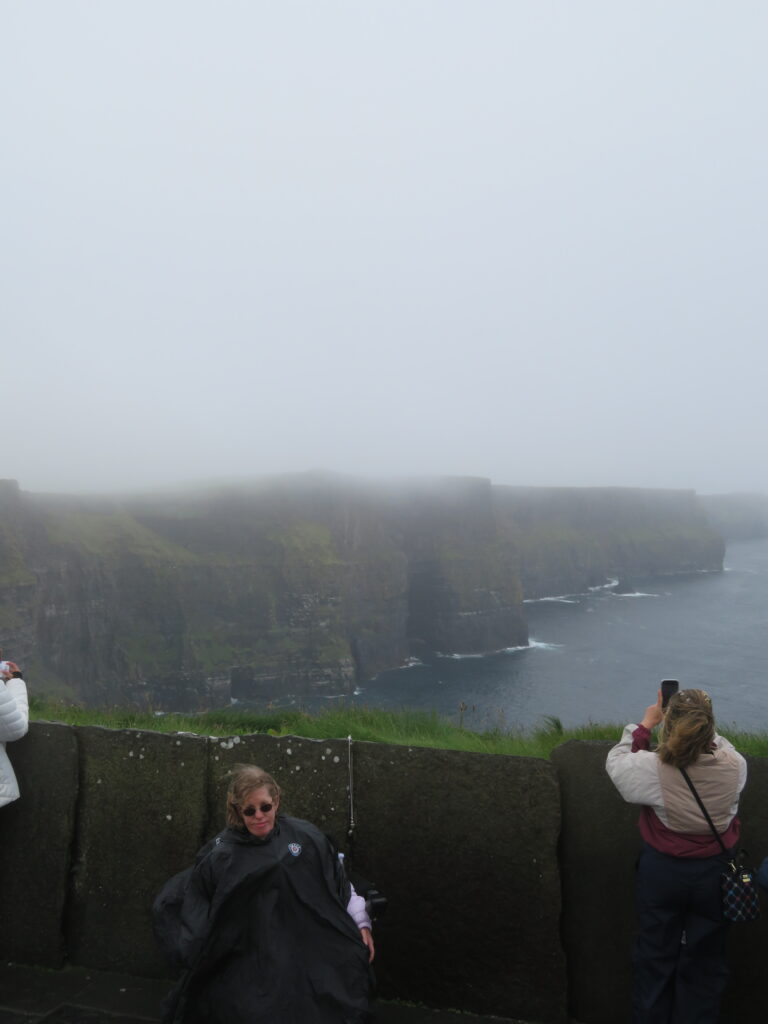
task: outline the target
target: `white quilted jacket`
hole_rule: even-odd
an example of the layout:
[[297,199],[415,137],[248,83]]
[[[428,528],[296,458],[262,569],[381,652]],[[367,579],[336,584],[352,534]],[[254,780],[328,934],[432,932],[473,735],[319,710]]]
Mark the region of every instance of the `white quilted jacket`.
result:
[[23,737],[28,732],[28,702],[26,686],[23,680],[14,678],[5,683],[0,682],[0,807],[18,798],[19,790],[16,778],[5,748],[6,743]]

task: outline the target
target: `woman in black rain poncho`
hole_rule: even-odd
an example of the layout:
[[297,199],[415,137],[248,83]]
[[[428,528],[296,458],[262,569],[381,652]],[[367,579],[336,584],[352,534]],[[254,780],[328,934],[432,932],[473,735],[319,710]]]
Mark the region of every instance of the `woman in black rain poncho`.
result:
[[375,951],[364,900],[351,886],[330,840],[309,822],[279,814],[280,790],[273,777],[254,765],[235,765],[227,795],[227,828],[200,851],[195,866],[169,880],[155,903],[155,927],[160,942],[184,972],[168,1000],[165,1021],[175,1024],[361,1024],[367,1020],[371,985],[370,962]]

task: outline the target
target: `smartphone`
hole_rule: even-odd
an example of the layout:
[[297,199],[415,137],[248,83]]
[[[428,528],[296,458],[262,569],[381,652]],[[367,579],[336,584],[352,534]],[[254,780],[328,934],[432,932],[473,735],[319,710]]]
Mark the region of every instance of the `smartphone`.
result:
[[678,691],[679,687],[679,682],[676,680],[666,679],[661,682],[662,704],[662,708],[666,708],[672,695]]

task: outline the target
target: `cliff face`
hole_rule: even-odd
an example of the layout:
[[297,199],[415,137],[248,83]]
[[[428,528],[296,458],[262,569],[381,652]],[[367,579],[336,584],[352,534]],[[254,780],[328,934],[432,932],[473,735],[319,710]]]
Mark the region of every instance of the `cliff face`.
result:
[[631,586],[636,579],[702,570],[722,570],[725,543],[720,535],[709,525],[693,491],[660,491],[626,488],[537,488],[495,487],[494,500],[500,527],[518,551],[521,580],[526,598],[580,593],[618,577],[620,584]]
[[768,537],[768,495],[762,494],[736,493],[730,494],[700,496],[698,500],[711,525],[729,540],[741,540],[760,539]]
[[722,566],[723,542],[704,521],[691,493],[618,490],[559,490],[492,487],[488,480],[463,478],[375,486],[341,478],[287,477],[248,487],[130,499],[55,497],[21,493],[13,482],[0,482],[0,643],[33,677],[38,687],[92,704],[136,704],[178,709],[225,704],[230,696],[267,698],[327,686],[348,686],[425,651],[479,653],[527,643],[522,598],[581,591],[617,576],[622,580]]
[[4,583],[0,608],[0,640],[42,685],[91,703],[139,703],[178,708],[224,703],[232,696],[266,696],[331,684],[349,684],[401,663],[414,648],[479,652],[527,642],[521,591],[511,551],[499,548],[488,481],[437,481],[384,489],[328,478],[288,478],[250,487],[192,495],[113,500],[26,495],[10,484],[0,496],[0,582]]

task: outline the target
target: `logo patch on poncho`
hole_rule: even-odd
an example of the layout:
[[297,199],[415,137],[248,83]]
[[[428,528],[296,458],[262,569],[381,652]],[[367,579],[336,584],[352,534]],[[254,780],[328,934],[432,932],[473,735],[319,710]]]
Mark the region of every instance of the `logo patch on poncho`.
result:
[[288,845],[289,852],[295,857],[301,853],[302,846],[298,843],[293,842]]

